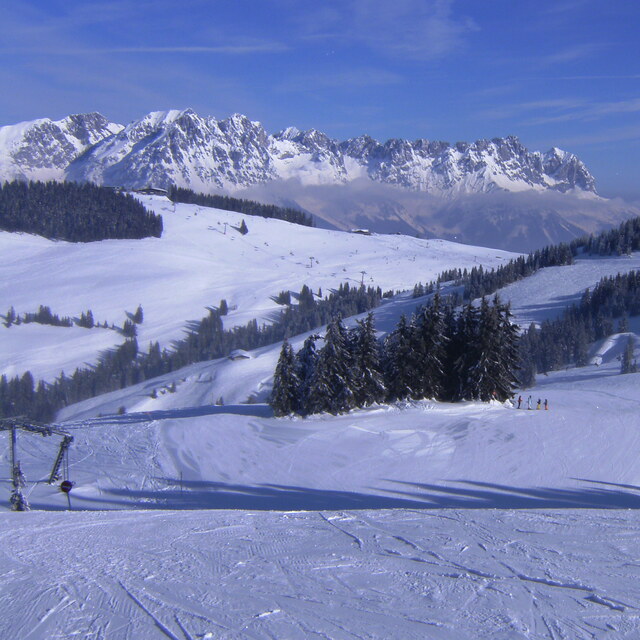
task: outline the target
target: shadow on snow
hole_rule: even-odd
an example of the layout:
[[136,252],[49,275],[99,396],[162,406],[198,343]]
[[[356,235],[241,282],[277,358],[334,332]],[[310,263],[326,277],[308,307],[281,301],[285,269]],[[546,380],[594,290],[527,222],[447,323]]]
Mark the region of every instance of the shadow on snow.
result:
[[640,508],[640,486],[620,485],[598,481],[582,480],[595,486],[573,489],[512,487],[485,482],[457,481],[455,486],[447,486],[397,481],[390,481],[403,487],[384,491],[395,496],[331,490],[325,490],[294,486],[267,484],[253,486],[203,481],[180,481],[176,479],[157,479],[164,487],[144,490],[114,489],[104,491],[101,498],[79,498],[84,508],[117,508],[194,510],[201,509],[226,509],[286,511],[295,510],[390,509],[439,509],[443,508],[464,509],[621,509]]

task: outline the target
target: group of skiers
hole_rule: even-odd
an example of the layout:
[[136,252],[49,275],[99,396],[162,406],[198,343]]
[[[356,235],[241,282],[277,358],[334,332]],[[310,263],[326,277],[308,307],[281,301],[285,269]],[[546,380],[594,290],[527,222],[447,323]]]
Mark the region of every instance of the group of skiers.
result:
[[[543,403],[542,400],[538,398],[536,408],[539,411],[543,405],[545,410],[548,410],[548,401],[546,398]],[[530,394],[527,399],[527,409],[532,411],[533,407],[532,397]],[[522,405],[523,399],[519,394],[517,402],[517,409],[521,409]]]

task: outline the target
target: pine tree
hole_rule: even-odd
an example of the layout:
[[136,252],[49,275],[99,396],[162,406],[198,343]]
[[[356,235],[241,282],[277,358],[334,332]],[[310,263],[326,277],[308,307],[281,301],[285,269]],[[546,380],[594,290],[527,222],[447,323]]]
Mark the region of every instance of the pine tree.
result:
[[269,402],[276,416],[283,416],[291,414],[297,410],[298,402],[299,380],[295,366],[295,359],[293,350],[286,338],[283,343],[280,355],[274,376],[273,387]]
[[5,317],[5,325],[6,327],[10,327],[16,320],[16,314],[15,310],[13,306],[11,306],[7,312],[6,316]]
[[349,410],[354,406],[353,379],[351,356],[349,352],[347,332],[342,323],[340,316],[336,316],[328,325],[325,340],[325,345],[319,352],[315,369],[311,379],[307,399],[307,412],[312,413],[328,412],[335,415]]
[[385,342],[385,362],[384,366],[385,380],[388,392],[388,397],[392,400],[403,400],[414,395],[418,385],[417,369],[418,365],[413,348],[413,339],[414,325],[409,323],[403,313],[396,328],[387,338]]
[[239,232],[243,235],[245,235],[249,232],[248,228],[244,219],[243,219],[239,228]]
[[302,348],[296,353],[296,372],[299,380],[298,399],[299,406],[298,409],[300,413],[304,414],[308,413],[307,401],[311,378],[315,370],[318,357],[315,342],[321,337],[316,334],[311,334],[305,341]]
[[439,293],[436,293],[430,305],[423,306],[417,318],[414,333],[414,349],[420,364],[418,375],[418,384],[412,395],[415,399],[426,398],[442,398],[444,386],[444,376],[443,365],[445,357],[445,343],[444,320]]
[[136,324],[142,324],[144,317],[143,310],[140,304],[133,315],[133,322]]
[[381,369],[380,350],[375,331],[373,314],[369,313],[364,321],[359,321],[354,337],[353,346],[354,371],[353,373],[355,385],[354,393],[356,406],[361,407],[384,401],[386,394],[386,390]]
[[124,321],[122,329],[122,333],[125,337],[130,338],[137,336],[137,332],[136,325],[130,320],[128,319]]
[[464,307],[458,319],[454,343],[459,350],[453,366],[453,394],[451,399],[455,401],[473,399],[477,396],[477,384],[473,374],[480,357],[480,348],[478,331],[479,327],[479,310],[470,303]]

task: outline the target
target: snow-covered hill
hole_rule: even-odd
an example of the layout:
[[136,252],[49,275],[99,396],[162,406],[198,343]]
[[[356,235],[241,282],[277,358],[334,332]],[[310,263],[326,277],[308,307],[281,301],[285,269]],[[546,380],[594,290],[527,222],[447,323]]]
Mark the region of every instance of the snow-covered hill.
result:
[[[107,637],[130,640],[161,638],[328,638],[541,640],[603,638],[630,640],[640,635],[638,582],[640,479],[636,461],[640,448],[638,373],[620,377],[615,357],[604,357],[600,366],[550,374],[528,392],[549,400],[549,411],[527,411],[497,404],[450,405],[425,402],[403,407],[376,407],[339,417],[316,416],[309,419],[274,419],[261,404],[176,407],[178,394],[165,394],[124,416],[95,414],[125,400],[130,389],[93,403],[93,418],[81,418],[88,405],[69,409],[63,426],[74,435],[70,467],[72,512],[65,512],[66,497],[45,483],[28,486],[34,512],[0,514],[0,538],[5,541],[0,569],[0,603],[13,613],[0,620],[1,637]],[[19,434],[21,464],[30,481],[46,478],[57,444],[45,438]],[[194,403],[199,388],[216,386],[215,366],[227,384],[246,389],[246,370],[211,362],[208,376],[184,381]],[[602,344],[600,356],[616,350]]]
[[[72,513],[63,494],[45,483],[56,452],[56,438],[19,433],[18,448],[32,513],[0,513],[0,605],[12,614],[0,618],[0,638],[108,637],[118,640],[245,638],[342,638],[476,640],[634,639],[640,636],[638,579],[640,483],[639,374],[618,375],[626,333],[594,345],[589,367],[550,373],[521,394],[549,401],[549,410],[518,410],[507,404],[421,402],[368,408],[345,415],[275,419],[265,403],[280,345],[253,350],[248,359],[205,362],[69,407],[58,416],[60,425],[74,435],[69,467]],[[509,255],[400,236],[368,236],[326,231],[247,217],[248,235],[233,231],[243,216],[185,205],[176,207],[157,197],[145,201],[165,216],[165,238],[75,245],[3,233],[7,255],[2,282],[17,278],[11,294],[25,293],[25,304],[50,290],[55,297],[38,301],[63,314],[76,314],[90,305],[97,318],[118,321],[141,302],[146,313],[140,341],[179,335],[185,308],[193,318],[223,297],[239,307],[226,319],[230,324],[269,315],[276,306],[268,298],[284,288],[329,287],[340,274],[355,283],[370,277],[384,288],[404,288],[452,266],[502,263]],[[553,317],[603,276],[640,267],[640,253],[630,257],[581,259],[573,265],[546,269],[501,291],[523,325]],[[54,371],[56,362],[83,359],[90,350],[80,337],[59,338],[57,347],[29,351],[13,331],[39,327],[0,328],[7,360],[25,350],[35,369]],[[377,329],[387,331],[419,301],[405,293],[375,309]],[[8,466],[8,437],[0,433],[3,469]],[[107,330],[59,329],[101,337]]]
[[[164,236],[139,240],[113,240],[84,244],[51,241],[25,234],[0,233],[0,249],[4,258],[0,271],[0,298],[3,304],[2,314],[12,305],[17,313],[32,312],[47,304],[57,315],[75,317],[91,308],[96,321],[120,326],[142,304],[145,319],[137,334],[142,349],[156,339],[164,347],[183,336],[187,322],[205,317],[208,306],[218,306],[224,298],[232,309],[224,321],[227,327],[242,325],[255,318],[266,323],[281,307],[271,299],[283,290],[299,291],[304,284],[326,293],[344,283],[380,286],[384,291],[411,288],[418,282],[428,282],[444,269],[498,266],[511,258],[513,254],[436,240],[421,240],[404,236],[363,235],[318,229],[191,205],[174,205],[161,196],[140,196],[146,206],[164,217]],[[0,372],[12,376],[30,369],[35,378],[53,379],[63,370],[69,374],[77,367],[96,362],[99,352],[122,342],[122,336],[114,330],[53,327],[32,324],[6,327],[3,322],[0,326]],[[236,230],[244,218],[250,231],[245,237]]]

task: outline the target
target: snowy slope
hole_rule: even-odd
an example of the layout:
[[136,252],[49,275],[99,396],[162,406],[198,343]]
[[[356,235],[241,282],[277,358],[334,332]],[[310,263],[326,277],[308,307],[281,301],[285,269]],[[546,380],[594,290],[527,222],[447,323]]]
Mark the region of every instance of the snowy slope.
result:
[[[73,512],[56,513],[67,506],[63,495],[44,484],[29,485],[32,507],[54,511],[0,515],[2,606],[16,610],[0,622],[0,637],[106,637],[131,640],[162,638],[414,638],[479,639],[636,638],[640,634],[637,531],[640,500],[640,431],[638,375],[619,376],[616,358],[603,358],[602,366],[551,374],[529,392],[550,400],[550,411],[526,411],[496,404],[449,405],[422,401],[412,406],[371,408],[335,418],[274,419],[263,405],[195,406],[171,409],[173,394],[160,395],[157,410],[64,422],[75,437],[70,468]],[[39,436],[19,436],[21,462],[29,480],[45,478],[57,444]],[[225,369],[225,375],[244,387],[244,372]]]
[[[14,613],[0,619],[1,638],[114,638],[118,640],[244,638],[348,638],[477,640],[635,639],[640,636],[639,539],[640,374],[618,375],[625,334],[594,344],[592,366],[539,376],[537,386],[522,395],[549,400],[550,411],[527,411],[500,404],[423,402],[370,408],[339,417],[273,418],[265,403],[280,345],[255,350],[249,360],[203,362],[141,384],[69,407],[58,416],[62,426],[74,435],[70,464],[72,513],[62,493],[44,483],[57,448],[55,438],[19,434],[19,454],[33,511],[27,514],[0,512],[0,605]],[[173,279],[171,268],[210,264],[202,245],[218,250],[237,272],[217,275],[248,308],[266,313],[271,287],[254,301],[249,282],[276,283],[279,291],[294,276],[317,287],[357,256],[367,270],[391,284],[428,267],[440,272],[444,264],[422,262],[424,242],[402,237],[358,236],[296,227],[295,256],[273,250],[284,223],[247,218],[248,236],[209,232],[206,212],[178,208],[160,258],[153,263],[173,301],[182,299],[192,280]],[[501,291],[523,324],[552,317],[606,274],[638,268],[639,254],[630,258],[578,260],[575,265],[544,270]],[[122,308],[131,279],[121,264],[142,245],[134,245],[98,263],[108,273],[91,272],[116,309]],[[377,328],[386,331],[418,302],[406,293],[375,310]],[[130,296],[145,307],[144,330],[159,330],[154,306],[136,298],[146,281],[136,272],[136,289]],[[444,250],[439,259],[460,259],[449,244],[427,243]],[[8,465],[8,438],[0,434],[3,469]],[[88,290],[92,282],[83,268],[72,270]],[[116,263],[123,282],[113,285],[108,266]],[[39,239],[26,237],[36,255],[44,247]],[[64,357],[81,346],[65,342]],[[192,235],[186,219],[203,225]],[[68,251],[68,246],[58,242],[48,250]],[[247,263],[269,272],[257,276]],[[306,253],[319,259],[307,268]],[[260,228],[262,246],[251,236]],[[265,247],[262,235],[275,228]],[[212,404],[223,395],[224,406]]]
[[[445,268],[501,265],[514,254],[435,240],[420,240],[404,236],[369,236],[317,229],[191,205],[174,205],[163,197],[141,196],[144,204],[163,216],[164,236],[139,240],[110,240],[89,244],[56,242],[25,234],[0,233],[0,251],[4,258],[0,270],[0,297],[3,314],[12,305],[18,313],[37,311],[38,305],[48,305],[57,315],[75,317],[91,308],[96,321],[120,326],[141,303],[145,322],[139,327],[138,342],[144,348],[153,339],[165,346],[183,336],[187,321],[202,319],[208,306],[218,306],[223,297],[233,309],[224,321],[227,327],[245,323],[254,318],[266,323],[280,307],[270,299],[283,290],[299,291],[305,283],[315,291],[321,287],[326,294],[344,282],[379,286],[384,290],[403,289],[434,278]],[[55,328],[32,324],[8,327],[0,323],[0,373],[14,375],[30,369],[35,378],[52,379],[63,370],[69,374],[78,366],[95,362],[100,351],[118,344],[124,339],[118,332],[105,329]],[[245,237],[235,230],[244,218],[250,231]]]

